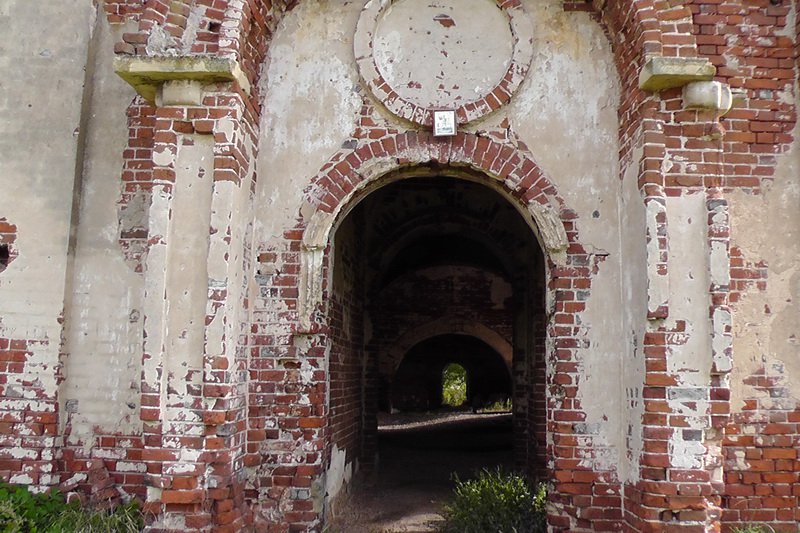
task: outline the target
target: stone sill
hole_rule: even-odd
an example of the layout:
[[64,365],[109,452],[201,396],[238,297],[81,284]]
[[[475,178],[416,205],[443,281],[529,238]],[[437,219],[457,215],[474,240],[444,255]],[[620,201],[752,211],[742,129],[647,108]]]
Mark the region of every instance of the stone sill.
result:
[[114,71],[150,103],[154,103],[159,89],[163,83],[171,81],[192,81],[206,84],[236,81],[246,93],[250,94],[250,83],[236,60],[228,58],[224,58],[201,56],[157,57],[115,56],[113,63]]
[[650,57],[642,69],[639,79],[639,86],[642,90],[654,92],[672,88],[681,87],[691,82],[706,81],[711,81],[716,73],[716,68],[707,58],[655,57]]

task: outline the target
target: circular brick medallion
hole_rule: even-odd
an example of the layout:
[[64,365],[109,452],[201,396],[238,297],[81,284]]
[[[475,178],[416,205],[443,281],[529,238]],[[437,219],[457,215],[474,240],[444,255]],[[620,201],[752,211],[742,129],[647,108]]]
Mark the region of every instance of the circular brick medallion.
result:
[[425,126],[432,126],[434,109],[455,109],[458,123],[464,124],[490,113],[507,103],[526,75],[532,58],[531,29],[519,0],[369,0],[363,9],[356,30],[354,50],[361,76],[374,95],[395,115]]

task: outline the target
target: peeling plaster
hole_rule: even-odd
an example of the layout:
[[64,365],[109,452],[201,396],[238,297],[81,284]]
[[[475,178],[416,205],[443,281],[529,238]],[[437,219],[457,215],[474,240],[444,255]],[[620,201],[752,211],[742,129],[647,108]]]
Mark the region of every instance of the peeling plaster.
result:
[[681,329],[677,321],[683,322],[685,330],[672,335],[675,343],[668,358],[668,371],[680,375],[681,381],[680,385],[706,387],[710,386],[710,375],[712,364],[710,345],[711,329],[709,314],[710,305],[708,260],[706,196],[701,193],[666,198],[667,221],[670,239],[668,268],[670,272],[670,316],[666,327],[671,330]]
[[309,181],[355,129],[357,115],[361,106],[361,99],[357,91],[358,80],[352,55],[352,37],[360,7],[357,3],[324,2],[301,4],[284,17],[273,38],[262,81],[262,92],[267,103],[261,124],[261,135],[257,165],[259,177],[255,204],[260,206],[256,222],[256,242],[270,242],[281,237],[284,229],[291,226],[299,213],[303,190]]
[[647,256],[647,275],[648,313],[654,313],[663,306],[668,305],[670,288],[668,272],[661,272],[659,268],[661,261],[661,250],[659,244],[659,238],[668,238],[668,235],[661,235],[659,218],[665,217],[666,205],[657,199],[647,199],[645,203],[647,238],[646,248]]
[[761,292],[754,286],[743,292],[739,301],[734,305],[733,324],[733,343],[734,365],[731,375],[731,407],[733,412],[741,412],[746,399],[766,397],[767,393],[745,384],[744,379],[764,368],[769,376],[777,377],[782,385],[788,388],[795,407],[800,397],[800,270],[797,260],[800,255],[800,185],[797,178],[800,174],[800,123],[793,132],[795,141],[787,154],[779,156],[773,184],[760,195],[753,195],[739,191],[729,194],[732,245],[740,248],[746,261],[752,263],[765,262],[767,271],[767,290]]
[[338,446],[334,443],[331,455],[330,464],[325,476],[326,484],[326,492],[325,496],[326,504],[328,508],[345,486],[351,481],[354,471],[354,464],[346,462],[346,450],[339,450]]
[[[48,5],[46,10],[29,2],[3,2],[2,14],[11,29],[0,34],[0,71],[4,72],[0,86],[0,185],[0,217],[13,222],[17,229],[14,263],[0,275],[0,337],[27,340],[28,354],[23,372],[8,378],[2,403],[2,409],[54,412],[58,385],[55,371],[58,367],[63,315],[70,274],[70,235],[73,212],[74,187],[79,181],[76,170],[80,149],[81,106],[86,78],[82,66],[92,47],[90,22],[97,8],[91,0],[77,0],[68,4]],[[56,445],[56,439],[40,438],[41,456],[32,459],[53,460],[51,448]],[[33,483],[28,475],[12,477],[11,482]],[[39,483],[47,482],[48,476],[41,476]]]
[[209,233],[211,215],[214,141],[212,136],[191,136],[192,145],[180,146],[175,167],[176,177],[170,209],[171,213],[166,256],[165,325],[165,367],[169,376],[176,379],[170,386],[180,389],[186,386],[185,378],[190,371],[202,368],[204,354],[206,306],[208,295],[208,279]]
[[[623,243],[643,241],[643,234],[636,235],[636,225],[621,225],[621,186],[619,178],[617,109],[620,90],[616,72],[611,46],[601,26],[586,13],[565,13],[560,1],[525,1],[525,7],[534,23],[534,56],[529,74],[510,104],[477,127],[499,125],[505,118],[565,199],[566,205],[577,212],[580,240],[590,253],[595,252],[605,257],[593,279],[591,295],[581,319],[587,333],[589,347],[578,351],[584,373],[578,393],[585,411],[587,427],[596,428],[593,442],[596,448],[593,458],[585,458],[600,470],[618,470],[621,478],[629,476],[627,465],[621,463],[625,448],[628,411],[623,405],[625,400],[622,369],[633,354],[629,335],[635,315],[608,314],[608,309],[625,309],[635,295],[623,293],[623,277],[636,280],[645,276],[636,262],[623,261]],[[633,201],[629,207],[634,213],[642,209],[633,176]]]
[[425,107],[453,108],[482,97],[498,84],[508,69],[512,57],[513,39],[508,18],[492,0],[460,0],[456,3],[421,0],[403,0],[392,3],[382,16],[375,30],[373,41],[375,60],[378,70],[399,95],[410,102]]

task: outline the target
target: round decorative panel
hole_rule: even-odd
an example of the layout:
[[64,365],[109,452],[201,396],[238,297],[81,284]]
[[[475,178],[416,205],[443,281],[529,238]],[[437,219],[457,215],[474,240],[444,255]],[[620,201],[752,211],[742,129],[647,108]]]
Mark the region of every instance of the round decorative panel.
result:
[[518,1],[470,0],[370,0],[363,9],[357,27],[354,46],[356,58],[362,78],[373,93],[393,114],[426,126],[433,125],[433,110],[448,109],[455,110],[457,123],[464,124],[488,114],[508,102],[527,72],[532,57],[530,26]]

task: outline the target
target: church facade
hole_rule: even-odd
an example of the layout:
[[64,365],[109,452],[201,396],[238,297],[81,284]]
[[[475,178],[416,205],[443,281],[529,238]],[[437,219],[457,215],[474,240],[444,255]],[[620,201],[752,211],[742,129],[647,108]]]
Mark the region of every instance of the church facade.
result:
[[548,520],[553,531],[711,532],[759,522],[781,531],[796,531],[800,510],[800,136],[797,123],[800,10],[797,0],[82,0],[69,2],[1,2],[0,65],[0,473],[6,482],[89,493],[96,499],[139,498],[152,516],[149,531],[321,531],[344,494],[379,467],[377,413],[399,407],[436,407],[443,365],[455,361],[468,370],[471,400],[507,397],[513,402],[514,462],[527,476],[549,482]]

